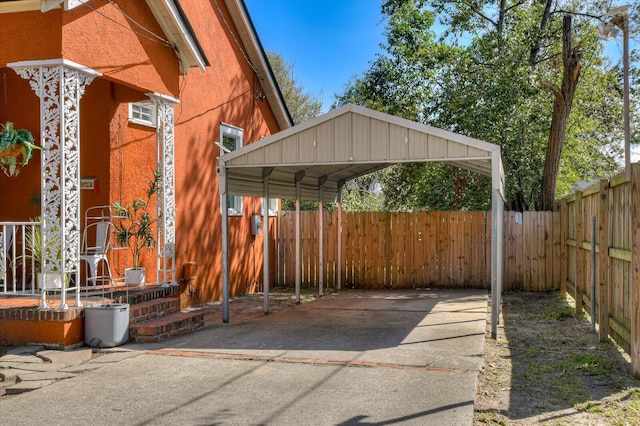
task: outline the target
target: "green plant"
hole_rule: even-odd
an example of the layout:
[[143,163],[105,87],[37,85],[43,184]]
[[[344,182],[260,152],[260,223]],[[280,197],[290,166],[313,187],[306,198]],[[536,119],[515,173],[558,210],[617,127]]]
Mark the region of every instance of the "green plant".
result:
[[[41,217],[36,217],[29,220],[35,224],[25,229],[25,243],[27,251],[24,255],[16,257],[15,261],[30,261],[36,274],[42,273],[43,260],[43,238]],[[56,252],[54,255],[55,259],[61,260],[62,244],[57,245]],[[57,244],[48,244],[44,249],[46,251],[51,251]],[[69,281],[69,276],[65,273],[65,286],[68,287]],[[58,227],[54,227],[54,231],[56,231]]]
[[[43,259],[42,244],[43,240],[41,218],[38,216],[29,220],[35,224],[25,229],[25,241],[27,249],[27,253],[16,258],[16,260],[31,260],[36,271],[37,272],[41,272]],[[56,260],[61,258],[61,247],[59,246],[55,255]],[[49,248],[45,248],[45,250],[52,250]]]
[[[27,164],[31,158],[33,149],[42,149],[33,143],[34,139],[31,133],[25,129],[15,130],[12,122],[6,122],[4,125],[0,123],[0,168],[9,176],[16,176],[19,172],[18,165],[23,166]],[[21,154],[23,156],[19,162],[17,157]]]
[[148,187],[146,191],[146,198],[135,198],[132,203],[124,206],[117,202],[113,205],[123,217],[125,218],[115,223],[115,234],[116,242],[122,246],[128,246],[131,251],[134,269],[140,269],[140,256],[143,249],[152,249],[156,243],[153,233],[152,225],[157,222],[157,218],[153,218],[149,211],[149,204],[153,195],[157,193],[160,184],[161,174],[159,171],[155,171],[153,180],[148,181]]

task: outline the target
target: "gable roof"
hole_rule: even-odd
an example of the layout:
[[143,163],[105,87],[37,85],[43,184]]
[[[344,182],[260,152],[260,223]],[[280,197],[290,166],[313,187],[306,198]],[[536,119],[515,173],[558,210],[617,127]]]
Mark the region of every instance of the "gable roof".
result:
[[355,105],[349,104],[300,125],[295,126],[220,157],[220,164],[224,169],[229,194],[261,197],[263,193],[263,173],[269,173],[269,197],[295,199],[295,178],[301,179],[301,199],[318,200],[322,191],[324,201],[335,201],[342,186],[348,180],[403,162],[441,162],[496,178],[494,171],[499,170],[500,182],[494,180],[493,185],[501,191],[504,183],[499,146],[476,139],[393,116]]
[[243,0],[224,0],[237,30],[243,45],[246,49],[246,53],[249,59],[256,70],[265,95],[281,129],[287,129],[293,125],[293,121],[285,102],[261,42],[256,31],[255,27]]
[[168,39],[176,48],[180,62],[182,74],[186,74],[189,68],[198,67],[204,73],[205,67],[210,65],[180,4],[178,0],[145,0],[162,29]]

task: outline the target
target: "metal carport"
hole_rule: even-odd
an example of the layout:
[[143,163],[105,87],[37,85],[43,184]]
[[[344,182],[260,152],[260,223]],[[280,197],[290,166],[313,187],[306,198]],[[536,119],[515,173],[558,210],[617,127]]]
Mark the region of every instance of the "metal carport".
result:
[[[458,134],[354,105],[348,104],[307,122],[290,128],[221,156],[218,169],[222,219],[222,256],[223,322],[229,322],[229,283],[227,195],[296,199],[296,294],[299,298],[300,285],[299,200],[327,202],[337,201],[340,209],[340,193],[344,182],[402,162],[441,162],[490,176],[492,184],[492,228],[491,283],[492,302],[491,323],[492,337],[496,337],[502,286],[503,252],[502,248],[504,195],[504,174],[499,146]],[[268,226],[264,226],[264,311],[268,313],[269,268]],[[268,224],[268,208],[263,211],[263,223]],[[322,245],[320,247],[320,264],[322,264]],[[341,249],[338,245],[338,256],[340,261]],[[338,229],[342,230],[339,215]],[[341,275],[338,271],[338,287]]]

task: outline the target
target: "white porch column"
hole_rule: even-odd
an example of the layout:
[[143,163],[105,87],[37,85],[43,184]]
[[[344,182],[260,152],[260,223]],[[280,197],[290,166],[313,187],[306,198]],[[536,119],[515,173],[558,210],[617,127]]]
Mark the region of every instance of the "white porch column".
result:
[[162,175],[157,200],[157,214],[158,218],[157,227],[157,284],[165,286],[177,284],[175,277],[175,222],[176,218],[175,197],[175,170],[174,139],[174,104],[179,103],[179,100],[168,96],[156,93],[146,93],[155,104],[157,115],[157,128],[156,132],[157,150],[157,169]]
[[[41,144],[44,148],[41,153],[42,179],[41,215],[42,219],[42,272],[46,275],[58,274],[62,280],[61,299],[60,310],[67,310],[67,291],[75,289],[76,299],[76,306],[80,306],[79,269],[80,237],[81,230],[80,219],[80,112],[79,103],[87,85],[102,74],[73,62],[62,59],[17,62],[8,64],[20,76],[28,80],[32,88],[40,99]],[[75,273],[76,277],[75,287],[65,286],[66,278]],[[42,289],[42,300],[41,309],[47,308],[45,297],[46,290]]]

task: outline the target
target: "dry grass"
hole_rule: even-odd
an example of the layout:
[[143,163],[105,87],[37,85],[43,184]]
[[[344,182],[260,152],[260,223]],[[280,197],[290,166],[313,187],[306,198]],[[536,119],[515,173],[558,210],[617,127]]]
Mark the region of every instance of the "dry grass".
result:
[[597,335],[591,332],[589,319],[582,315],[575,315],[575,310],[570,301],[562,299],[558,293],[525,293],[511,292],[503,296],[503,318],[497,340],[487,339],[485,347],[485,369],[480,377],[474,425],[524,425],[535,424],[558,425],[640,425],[640,382],[631,377],[628,357],[611,343],[599,343]]

